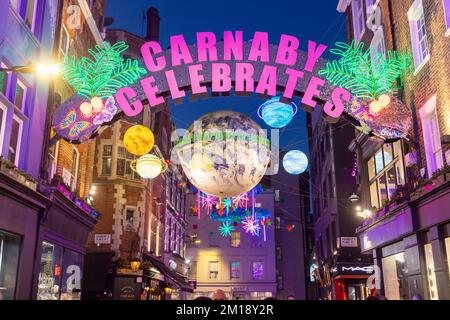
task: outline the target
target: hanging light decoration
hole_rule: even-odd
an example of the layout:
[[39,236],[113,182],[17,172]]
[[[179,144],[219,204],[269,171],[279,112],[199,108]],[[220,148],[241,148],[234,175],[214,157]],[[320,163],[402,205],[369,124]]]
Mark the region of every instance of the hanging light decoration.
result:
[[222,222],[222,224],[219,228],[220,234],[224,237],[231,236],[231,232],[235,230],[235,226],[230,223],[232,222],[226,221],[224,222]]
[[167,164],[161,159],[155,155],[149,154],[142,156],[138,159],[131,162],[130,166],[132,170],[138,173],[142,178],[147,179],[151,179],[155,178],[159,175],[167,170]]
[[308,166],[308,161],[307,157],[302,151],[296,150],[292,150],[285,154],[284,158],[283,159],[283,166],[286,171],[291,174],[296,175],[303,173],[307,168]]
[[128,128],[124,135],[123,143],[128,152],[132,154],[141,156],[150,152],[154,145],[155,138],[152,131],[148,127],[141,125],[135,125],[129,128]]
[[258,110],[258,116],[265,121],[266,124],[274,128],[282,128],[286,126],[291,122],[293,117],[297,113],[298,107],[293,103],[287,104],[280,101],[280,97],[274,97],[261,105]]

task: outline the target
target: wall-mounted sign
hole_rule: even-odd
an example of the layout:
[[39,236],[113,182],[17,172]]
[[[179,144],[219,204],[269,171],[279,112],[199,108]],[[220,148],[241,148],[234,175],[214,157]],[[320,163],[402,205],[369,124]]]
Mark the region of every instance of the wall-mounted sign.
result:
[[94,243],[97,244],[111,244],[111,234],[95,234],[94,239]]
[[333,276],[342,275],[371,275],[374,271],[374,266],[372,265],[366,264],[338,263],[338,264],[332,267],[331,272]]
[[358,246],[358,244],[357,237],[340,237],[339,240],[340,247],[344,248],[345,247],[357,248]]

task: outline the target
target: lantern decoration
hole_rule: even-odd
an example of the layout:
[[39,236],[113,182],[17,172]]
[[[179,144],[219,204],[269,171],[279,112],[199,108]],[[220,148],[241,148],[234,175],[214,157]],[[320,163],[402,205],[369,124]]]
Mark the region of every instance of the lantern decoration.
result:
[[146,155],[142,156],[136,160],[133,160],[130,165],[131,169],[139,174],[142,178],[147,179],[151,179],[155,178],[159,175],[167,170],[167,164],[163,160],[156,156],[151,154]]
[[235,226],[230,223],[232,222],[225,221],[227,222],[222,222],[222,224],[219,228],[220,233],[223,237],[230,236],[231,236],[231,232],[235,230]]
[[288,225],[287,227],[287,231],[290,232],[294,230],[295,229],[295,225]]
[[302,173],[307,169],[308,165],[308,161],[307,156],[301,151],[297,150],[293,150],[286,153],[283,159],[283,166],[285,170],[289,173],[293,175],[297,175]]
[[128,128],[124,135],[123,143],[127,151],[132,154],[137,155],[143,155],[151,151],[154,145],[155,138],[152,132],[148,127],[141,125],[135,125],[129,128]]
[[267,101],[260,106],[257,113],[260,118],[264,120],[266,124],[274,128],[282,128],[288,125],[292,120],[293,116],[297,113],[298,109],[295,103],[286,104],[280,101],[280,97],[274,97]]
[[243,227],[243,228],[245,231],[253,236],[258,236],[261,228],[258,221],[252,216],[247,216],[243,222],[242,221]]
[[95,97],[89,102],[85,102],[80,105],[80,110],[83,115],[87,118],[91,118],[94,125],[100,125],[104,123],[108,122],[112,120],[116,114],[118,110],[115,101],[114,97],[109,97],[104,104],[101,98]]

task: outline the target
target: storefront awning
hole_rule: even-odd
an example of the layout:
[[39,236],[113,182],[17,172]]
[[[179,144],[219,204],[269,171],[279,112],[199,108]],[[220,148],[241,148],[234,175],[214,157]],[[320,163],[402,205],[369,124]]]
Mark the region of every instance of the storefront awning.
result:
[[193,288],[190,284],[185,281],[187,281],[184,277],[172,270],[168,267],[162,262],[155,258],[147,254],[144,255],[144,260],[146,260],[150,262],[163,274],[166,279],[170,279],[172,281],[176,284],[180,286],[183,291],[189,292],[193,292]]

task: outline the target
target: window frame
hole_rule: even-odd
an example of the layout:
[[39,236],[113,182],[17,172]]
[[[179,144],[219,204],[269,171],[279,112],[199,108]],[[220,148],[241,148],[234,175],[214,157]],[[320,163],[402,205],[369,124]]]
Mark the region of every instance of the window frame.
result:
[[6,121],[8,108],[1,102],[0,103],[0,109],[2,109],[2,118],[0,118],[0,156],[2,155],[4,140],[6,129]]
[[[364,1],[362,0],[355,0],[353,1],[352,2],[352,14],[353,30],[353,34],[355,42],[355,43],[359,43],[361,40],[365,32],[366,28],[366,23],[364,11]],[[356,8],[358,3],[360,4],[359,8]],[[358,20],[361,15],[362,17],[361,21]],[[357,25],[359,28],[359,30],[357,30]],[[361,22],[361,25],[358,24]]]
[[[422,133],[425,152],[427,167],[428,177],[431,178],[433,173],[444,166],[444,161],[442,153],[441,134],[440,132],[439,121],[437,113],[437,104],[436,93],[422,106],[419,111],[422,128]],[[436,132],[431,132],[433,125],[436,129]],[[432,155],[433,158],[429,157]]]
[[[422,0],[415,0],[409,9],[407,13],[409,24],[410,29],[411,45],[413,56],[414,64],[415,68],[414,75],[417,75],[418,73],[427,63],[430,58],[430,54],[427,34],[425,17]],[[420,20],[423,20],[424,36],[420,39],[420,29],[418,25]],[[421,47],[421,43],[424,38],[427,53],[424,57]]]
[[[108,144],[104,143],[106,144],[101,144],[101,150],[102,154],[101,159],[101,169],[100,176],[106,177],[110,177],[111,176],[113,171],[112,172],[113,166],[112,167],[113,161],[113,144]],[[108,159],[110,159],[109,172],[110,173],[106,173],[105,174],[103,165],[105,158]],[[107,146],[111,147],[111,154],[106,156],[105,155],[105,147]]]
[[[211,260],[213,261],[208,261],[208,279],[211,280],[219,280],[219,267],[220,269],[219,261],[217,260]],[[216,265],[217,266],[217,270],[212,270],[212,265]],[[215,277],[213,278],[210,276],[214,273],[215,273]]]
[[[15,156],[14,163],[16,167],[19,167],[20,154],[22,143],[22,138],[24,126],[24,120],[21,118],[15,113],[14,112],[12,121],[13,123],[15,119],[17,121],[16,122],[20,124],[19,127],[19,131],[17,140],[17,144],[15,148]],[[10,141],[8,147],[8,158],[11,145],[11,139],[12,135],[10,133]],[[12,130],[12,126],[11,124],[11,128]]]
[[[236,280],[241,280],[242,278],[242,273],[241,262],[239,261],[230,261],[229,267],[230,269],[230,279],[231,281]],[[238,277],[233,277],[233,264],[238,264],[238,273],[239,273]]]
[[[262,261],[252,261],[252,280],[264,280],[265,278],[265,263]],[[257,277],[255,275],[255,264],[259,264],[258,263],[262,266],[262,275]]]
[[[233,231],[231,232],[230,241],[230,247],[233,248],[240,248],[241,246],[241,232],[239,231]],[[238,245],[234,245],[234,241],[238,241],[239,242]],[[234,237],[234,235],[238,235],[238,238]]]
[[[400,186],[399,182],[400,182],[398,174],[396,168],[397,164],[401,164],[401,167],[403,171],[403,177],[405,176],[404,172],[405,170],[404,165],[402,159],[404,153],[403,148],[402,140],[398,140],[397,142],[390,144],[392,155],[392,160],[386,164],[384,155],[385,151],[385,144],[379,147],[365,162],[367,166],[368,171],[370,171],[369,164],[373,158],[374,171],[374,175],[371,179],[368,175],[368,181],[369,191],[374,183],[376,187],[377,200],[376,201],[378,204],[377,208],[383,208],[383,201],[381,200],[380,189],[380,180],[384,176],[386,180],[384,183],[387,196],[386,200],[387,199],[391,199],[391,195],[389,194],[388,179],[387,175],[390,170],[394,168],[395,179],[395,183],[396,187]],[[383,166],[377,173],[378,169],[376,165],[375,157],[381,150]],[[400,150],[401,151],[399,155],[395,155],[394,144],[399,142]],[[370,201],[372,207],[373,205],[372,192],[370,190]],[[402,179],[404,183],[404,178],[402,178]]]

